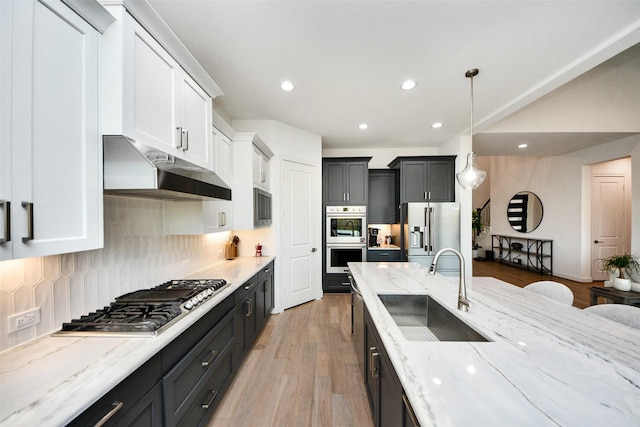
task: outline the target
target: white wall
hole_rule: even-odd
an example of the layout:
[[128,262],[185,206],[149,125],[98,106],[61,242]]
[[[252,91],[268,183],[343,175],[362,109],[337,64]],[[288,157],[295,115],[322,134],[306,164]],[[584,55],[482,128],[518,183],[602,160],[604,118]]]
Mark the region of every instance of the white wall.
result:
[[554,275],[574,280],[586,282],[591,281],[590,270],[590,255],[591,241],[589,203],[591,170],[590,165],[605,161],[631,156],[633,185],[632,186],[633,219],[631,251],[636,254],[640,249],[640,145],[640,135],[556,157],[491,157],[491,188],[492,234],[512,235],[516,234],[507,221],[505,212],[509,199],[518,192],[527,190],[539,195],[544,207],[543,219],[538,229],[526,235],[535,238],[547,238],[553,240],[554,259],[553,263]]
[[368,169],[387,169],[390,162],[399,156],[423,156],[443,154],[452,154],[450,153],[442,153],[438,147],[410,148],[393,147],[385,148],[371,148],[366,147],[362,148],[340,149],[322,149],[322,157],[372,157],[368,165]]

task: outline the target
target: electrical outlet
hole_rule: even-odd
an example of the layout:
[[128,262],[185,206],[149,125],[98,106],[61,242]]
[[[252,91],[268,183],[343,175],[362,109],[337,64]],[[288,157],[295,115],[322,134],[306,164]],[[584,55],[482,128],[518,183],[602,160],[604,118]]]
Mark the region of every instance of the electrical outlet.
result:
[[181,262],[181,268],[184,270],[189,268],[190,264],[190,259],[186,259]]
[[34,326],[40,323],[40,307],[36,307],[36,308],[26,311],[9,316],[8,315],[8,320],[9,334],[29,327]]

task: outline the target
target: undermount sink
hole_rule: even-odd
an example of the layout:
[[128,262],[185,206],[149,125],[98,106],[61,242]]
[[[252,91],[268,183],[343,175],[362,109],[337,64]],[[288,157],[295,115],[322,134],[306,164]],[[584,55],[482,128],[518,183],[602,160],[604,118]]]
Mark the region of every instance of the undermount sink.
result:
[[412,295],[383,294],[378,296],[383,304],[406,339],[412,341],[455,341],[488,342],[489,340],[462,321],[428,295]]

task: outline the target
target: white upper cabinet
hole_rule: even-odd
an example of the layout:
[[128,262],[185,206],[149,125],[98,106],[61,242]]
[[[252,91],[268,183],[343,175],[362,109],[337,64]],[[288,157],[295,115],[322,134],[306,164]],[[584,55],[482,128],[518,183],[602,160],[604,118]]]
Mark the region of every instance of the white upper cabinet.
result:
[[0,85],[2,116],[0,152],[1,174],[0,193],[2,221],[0,227],[0,259],[23,258],[94,249],[103,245],[102,192],[102,152],[98,130],[99,48],[98,31],[59,0],[14,1],[0,1],[1,53]]
[[[163,205],[164,225],[164,235],[199,235],[231,230],[233,229],[232,201],[220,200],[206,200],[204,201],[164,201]],[[214,143],[215,160],[214,165],[215,173],[228,185],[232,184],[231,168],[232,158],[232,141],[216,128],[212,127],[212,139]]]
[[121,134],[208,169],[213,169],[212,118],[212,96],[194,80],[168,50],[157,41],[158,37],[153,35],[129,14],[121,4],[106,7],[118,20],[108,28],[103,37],[104,54],[102,58],[105,80],[102,93],[103,101],[104,134]]
[[255,229],[254,206],[254,187],[269,192],[269,159],[273,156],[273,152],[269,148],[256,133],[243,132],[237,133],[233,141],[233,182],[232,189],[234,229]]
[[252,156],[253,170],[253,182],[255,186],[263,189],[269,192],[270,182],[269,163],[269,159],[259,148],[254,145],[253,150]]

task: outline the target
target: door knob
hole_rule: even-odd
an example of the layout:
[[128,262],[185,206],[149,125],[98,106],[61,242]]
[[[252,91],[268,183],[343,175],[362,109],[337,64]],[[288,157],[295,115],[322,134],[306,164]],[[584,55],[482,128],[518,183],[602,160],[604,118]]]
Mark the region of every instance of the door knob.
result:
[[315,247],[311,249],[311,252],[316,252],[317,251],[317,247],[316,249]]
[[600,243],[604,243],[604,242],[596,240],[593,242],[596,244]]

